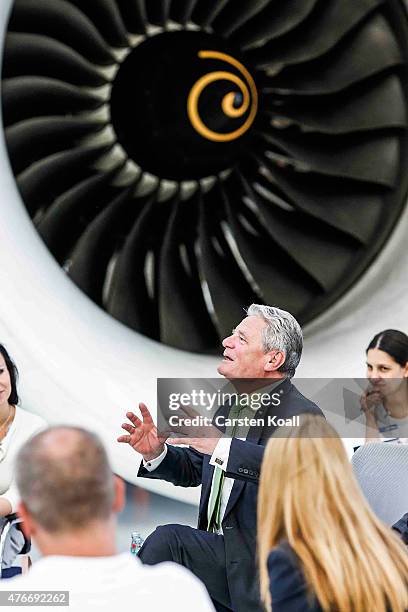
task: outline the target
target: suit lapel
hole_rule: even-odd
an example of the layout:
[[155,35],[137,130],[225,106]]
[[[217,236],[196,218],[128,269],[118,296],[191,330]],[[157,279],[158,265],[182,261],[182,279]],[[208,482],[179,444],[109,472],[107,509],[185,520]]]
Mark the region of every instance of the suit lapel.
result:
[[[246,484],[244,480],[238,480],[236,479],[233,485],[225,512],[224,519],[232,509],[238,500],[241,493],[243,489],[245,484]],[[247,436],[246,441],[256,444],[258,443],[261,437],[263,430],[263,426],[257,425],[250,428]],[[255,418],[261,418],[267,412],[263,407],[255,413]]]
[[[235,480],[226,509],[224,517],[225,518],[235,505],[245,485],[245,481],[241,480]],[[258,444],[266,427],[261,425],[257,425],[250,428],[246,440],[254,444]],[[291,385],[290,381],[286,379],[278,386],[282,393],[282,398],[281,403],[283,402],[286,394],[290,391]],[[268,408],[260,408],[255,414],[255,418],[267,418],[268,412]]]
[[211,488],[213,477],[214,470],[214,466],[210,465],[209,462],[210,457],[207,455],[206,462],[207,460],[206,471],[206,476],[205,481],[203,478],[202,490],[200,498],[199,519],[199,528],[205,530],[207,525],[207,511]]

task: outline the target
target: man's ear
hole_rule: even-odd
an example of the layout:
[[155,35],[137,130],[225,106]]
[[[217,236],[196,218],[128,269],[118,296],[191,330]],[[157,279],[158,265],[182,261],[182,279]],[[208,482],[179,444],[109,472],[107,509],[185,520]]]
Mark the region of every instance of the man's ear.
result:
[[119,513],[123,510],[125,503],[125,485],[123,480],[119,476],[114,475],[114,490],[115,496],[114,494],[113,510],[115,513]]
[[272,372],[278,370],[282,366],[285,361],[285,354],[281,351],[277,350],[273,350],[267,354],[268,358],[267,362],[265,363],[264,370],[268,372]]
[[35,525],[25,505],[21,501],[18,505],[17,510],[18,515],[22,518],[21,528],[27,539],[35,535],[36,530]]

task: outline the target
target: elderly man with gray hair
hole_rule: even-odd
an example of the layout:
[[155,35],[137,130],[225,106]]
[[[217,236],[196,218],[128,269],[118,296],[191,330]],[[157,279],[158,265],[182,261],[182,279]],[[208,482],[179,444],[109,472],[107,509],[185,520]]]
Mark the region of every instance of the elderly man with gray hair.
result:
[[129,552],[118,554],[116,548],[116,514],[122,509],[124,502],[124,483],[112,473],[103,445],[95,435],[80,428],[68,427],[52,427],[34,436],[19,452],[16,462],[16,478],[21,500],[18,511],[23,519],[23,528],[27,535],[32,537],[43,556],[25,576],[1,582],[0,589],[15,592],[69,592],[69,607],[75,610],[107,610],[118,609],[122,612],[149,609],[179,610],[209,612],[213,609],[205,588],[190,572],[172,563],[165,563],[153,568],[146,567]]
[[[126,415],[131,422],[121,425],[129,434],[118,437],[119,442],[127,443],[144,458],[138,474],[142,477],[164,479],[178,486],[202,486],[199,514],[198,529],[180,525],[159,526],[147,539],[140,552],[140,557],[144,563],[151,564],[171,560],[187,567],[205,583],[217,610],[242,612],[263,610],[260,600],[255,557],[256,543],[256,503],[260,469],[265,445],[273,432],[282,424],[294,424],[302,413],[322,414],[319,408],[301,394],[291,382],[302,353],[302,331],[296,319],[289,313],[276,307],[252,304],[249,308],[246,316],[223,341],[223,358],[217,369],[242,394],[243,389],[251,397],[260,391],[271,399],[255,412],[245,408],[239,400],[235,405],[221,407],[214,419],[218,424],[221,417],[226,417],[226,433],[215,427],[208,428],[207,435],[196,438],[171,438],[168,445],[165,436],[159,434],[146,405],[139,404],[142,420],[131,412]],[[229,431],[227,421],[249,423],[238,431],[233,426]],[[190,448],[175,447],[171,444],[185,444]]]

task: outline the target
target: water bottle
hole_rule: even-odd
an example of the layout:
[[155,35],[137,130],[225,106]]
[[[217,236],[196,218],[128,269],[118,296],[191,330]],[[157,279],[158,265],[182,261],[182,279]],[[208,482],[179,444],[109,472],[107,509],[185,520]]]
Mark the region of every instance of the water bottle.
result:
[[144,542],[144,540],[139,532],[132,532],[131,535],[131,541],[130,550],[131,554],[133,554],[137,555],[139,552]]

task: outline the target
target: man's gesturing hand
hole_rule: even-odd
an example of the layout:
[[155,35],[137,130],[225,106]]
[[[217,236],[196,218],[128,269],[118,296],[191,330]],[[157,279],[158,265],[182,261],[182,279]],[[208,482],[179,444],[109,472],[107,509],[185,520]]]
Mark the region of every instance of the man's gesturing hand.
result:
[[164,449],[164,443],[168,436],[159,436],[157,430],[150,413],[145,404],[140,403],[139,406],[143,421],[142,421],[132,412],[127,412],[126,417],[131,421],[132,425],[128,423],[123,423],[121,427],[129,433],[129,435],[122,435],[117,440],[118,442],[127,443],[135,450],[141,454],[146,461],[151,461],[160,455]]

